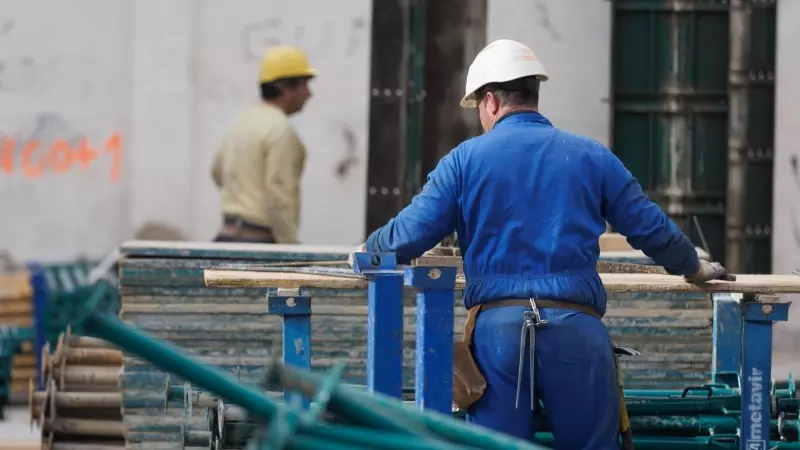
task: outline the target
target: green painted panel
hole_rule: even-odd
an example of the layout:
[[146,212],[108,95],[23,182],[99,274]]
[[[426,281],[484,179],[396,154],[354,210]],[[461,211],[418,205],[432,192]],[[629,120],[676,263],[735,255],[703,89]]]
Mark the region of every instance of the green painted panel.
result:
[[663,208],[693,240],[696,245],[702,245],[692,218],[696,217],[715,259],[722,259],[725,245],[724,232],[727,150],[727,122],[728,28],[727,7],[717,4],[692,4],[692,8],[674,2],[619,0],[614,2],[613,73],[613,150],[638,179],[649,196]]
[[[613,0],[612,75],[612,148],[641,183],[647,194],[667,212],[698,246],[702,245],[694,218],[706,236],[713,259],[725,260],[725,209],[727,185],[728,145],[729,4],[721,1],[694,2],[658,0]],[[768,272],[770,264],[772,205],[772,166],[774,115],[775,4],[768,1],[752,5],[751,22],[749,109],[745,212],[745,238],[742,250],[742,270],[746,272]]]
[[750,73],[749,78],[750,83],[749,103],[747,168],[745,182],[745,235],[742,250],[742,268],[744,272],[767,273],[771,272],[771,241],[773,173],[774,125],[774,74],[776,54],[776,10],[774,2],[768,3],[753,4],[751,19]]

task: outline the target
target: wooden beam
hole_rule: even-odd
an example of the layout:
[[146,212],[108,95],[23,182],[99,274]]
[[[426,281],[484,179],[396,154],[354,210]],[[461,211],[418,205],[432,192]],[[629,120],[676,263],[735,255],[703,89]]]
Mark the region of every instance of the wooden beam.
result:
[[[684,281],[683,277],[678,276],[651,274],[599,274],[607,291],[612,292],[719,292],[742,293],[800,293],[800,275],[737,275],[737,282],[714,281],[701,285],[695,285]],[[292,273],[212,270],[204,270],[205,284],[210,287],[295,288],[354,289],[365,289],[368,282],[362,278]],[[455,289],[464,290],[465,278],[458,277]]]

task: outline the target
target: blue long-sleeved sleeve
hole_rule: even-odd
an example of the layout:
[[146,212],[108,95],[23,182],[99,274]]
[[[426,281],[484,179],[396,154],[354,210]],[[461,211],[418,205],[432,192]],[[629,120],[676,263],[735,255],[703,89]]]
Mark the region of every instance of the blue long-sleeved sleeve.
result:
[[603,190],[603,214],[614,229],[626,237],[632,247],[643,252],[666,269],[668,273],[679,275],[692,275],[699,269],[699,259],[693,244],[669,217],[645,195],[639,183],[617,157],[607,150]]
[[452,151],[440,161],[435,169],[429,175],[421,192],[413,198],[412,202],[384,226],[371,234],[366,241],[366,251],[371,252],[395,252],[399,264],[408,264],[411,260],[420,256],[426,251],[432,248],[455,229],[459,212],[458,198],[459,175]]

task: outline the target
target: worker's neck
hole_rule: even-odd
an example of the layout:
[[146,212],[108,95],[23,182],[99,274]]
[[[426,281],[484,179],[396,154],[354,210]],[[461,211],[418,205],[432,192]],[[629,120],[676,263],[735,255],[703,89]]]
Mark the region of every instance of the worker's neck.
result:
[[502,117],[507,115],[511,113],[520,112],[539,112],[537,106],[517,106],[513,107],[505,107],[500,110],[497,117]]
[[277,108],[281,109],[285,114],[289,115],[290,113],[290,108],[288,104],[288,102],[284,101],[283,102],[281,98],[277,98],[279,99],[264,100],[264,102]]
[[538,110],[536,106],[517,106],[513,107],[504,107],[499,110],[490,123],[491,124],[489,128],[484,128],[486,132],[494,128],[495,125],[504,118],[508,116],[513,113],[522,112],[534,112],[538,113]]

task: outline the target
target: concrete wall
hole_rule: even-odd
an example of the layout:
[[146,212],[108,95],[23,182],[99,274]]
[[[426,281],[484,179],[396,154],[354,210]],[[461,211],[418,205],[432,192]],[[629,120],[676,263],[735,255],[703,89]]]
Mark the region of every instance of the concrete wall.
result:
[[[777,18],[777,65],[776,70],[774,176],[773,183],[773,216],[772,267],[774,273],[790,273],[796,268],[800,268],[800,126],[800,84],[796,80],[800,79],[800,61],[797,57],[797,49],[800,45],[800,29],[797,25],[800,20],[800,3],[795,0],[779,0]],[[800,344],[800,315],[796,309],[800,296],[783,296],[795,302],[787,323],[779,323],[776,327],[774,346],[776,352],[783,352],[775,357],[779,368],[785,372],[790,370],[796,373],[800,368],[796,355]]]
[[[174,228],[187,239],[207,240],[213,237],[219,222],[218,194],[209,177],[210,161],[222,137],[238,113],[257,100],[257,62],[264,48],[281,42],[303,46],[321,75],[311,86],[315,94],[303,113],[293,120],[310,153],[304,178],[301,240],[306,243],[357,244],[364,234],[371,0],[299,0],[291,3],[274,0],[73,0],[4,0],[0,8],[0,251],[7,250],[18,260],[49,260],[101,255],[148,223],[157,222]],[[67,146],[85,158],[68,160]],[[78,152],[83,141],[96,153]]]
[[565,0],[488,0],[488,42],[503,38],[517,40],[530,46],[542,62],[551,79],[541,85],[540,110],[557,127],[593,138],[607,145],[610,139],[610,110],[608,102],[610,95],[611,31],[611,3],[603,1]]
[[[99,256],[150,222],[172,226],[187,239],[211,239],[219,222],[218,197],[207,173],[214,150],[234,117],[256,99],[255,76],[258,56],[264,47],[281,41],[305,47],[322,75],[311,85],[316,95],[295,122],[310,152],[303,188],[301,241],[309,243],[354,244],[364,237],[371,0],[281,2],[276,0],[69,0],[4,0],[0,6],[0,251],[9,250],[16,259],[66,259],[82,255]],[[610,3],[578,0],[489,0],[487,39],[514,38],[531,45],[552,77],[542,88],[542,112],[558,126],[609,143]],[[800,265],[800,135],[796,123],[800,122],[800,84],[787,82],[800,78],[800,64],[790,55],[800,44],[800,30],[790,25],[800,20],[800,1],[779,0],[776,118],[773,263],[775,272],[785,273]],[[86,142],[83,160],[64,161],[63,139],[76,151]]]
[[800,2],[793,0],[779,0],[777,19],[777,46],[775,134],[774,169],[773,218],[773,272],[778,273],[791,273],[793,269],[800,268],[800,126],[800,82],[800,61],[797,57],[800,40]]

